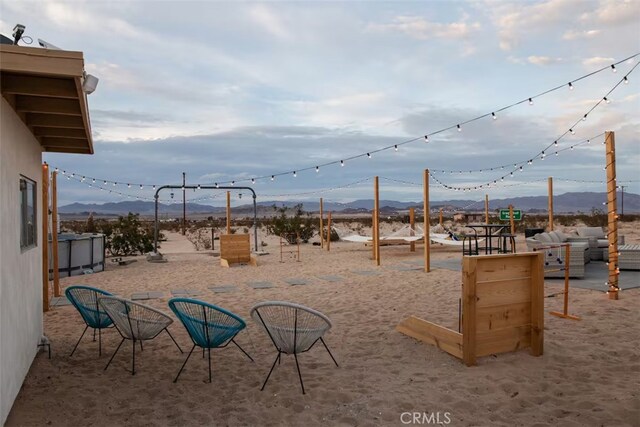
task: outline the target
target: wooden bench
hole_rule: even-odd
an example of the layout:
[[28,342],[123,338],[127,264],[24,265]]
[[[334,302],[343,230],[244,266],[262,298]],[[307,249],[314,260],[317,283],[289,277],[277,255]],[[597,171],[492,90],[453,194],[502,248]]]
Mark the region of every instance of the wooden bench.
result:
[[255,258],[251,256],[250,239],[250,234],[224,234],[220,236],[220,258],[221,266],[225,267],[229,267],[233,264],[248,264],[253,266],[257,266],[257,262]]
[[543,334],[544,310],[543,292],[544,288],[543,253],[523,253],[516,254],[469,256],[463,257],[463,275],[462,298],[463,312],[461,333],[413,316],[406,319],[395,328],[399,332],[424,342],[435,345],[442,350],[464,361],[467,366],[475,365],[477,357],[519,350],[525,348],[530,348],[533,356],[543,355]]

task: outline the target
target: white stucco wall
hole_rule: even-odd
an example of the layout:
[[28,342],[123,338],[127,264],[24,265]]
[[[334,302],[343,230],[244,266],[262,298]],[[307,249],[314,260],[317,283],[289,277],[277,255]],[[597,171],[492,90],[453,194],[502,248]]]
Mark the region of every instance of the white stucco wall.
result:
[[19,183],[20,175],[24,175],[37,183],[37,193],[41,195],[41,168],[42,150],[40,145],[4,98],[0,97],[0,426],[4,423],[37,351],[37,346],[43,329],[42,296],[42,208],[41,196],[37,199],[38,239],[38,246],[23,251],[20,247],[20,198]]

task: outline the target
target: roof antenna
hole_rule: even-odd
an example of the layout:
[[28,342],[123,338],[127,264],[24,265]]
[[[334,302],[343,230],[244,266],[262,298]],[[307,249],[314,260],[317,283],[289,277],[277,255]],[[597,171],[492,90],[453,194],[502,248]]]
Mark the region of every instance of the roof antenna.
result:
[[25,26],[21,24],[16,24],[13,30],[14,43],[12,44],[17,45],[21,38],[25,30]]

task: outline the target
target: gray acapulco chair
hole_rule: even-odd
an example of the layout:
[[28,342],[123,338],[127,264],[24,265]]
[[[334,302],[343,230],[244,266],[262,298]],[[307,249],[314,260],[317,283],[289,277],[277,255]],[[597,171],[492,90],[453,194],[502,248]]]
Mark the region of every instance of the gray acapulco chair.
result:
[[282,354],[293,354],[303,394],[305,391],[297,355],[309,351],[319,340],[323,345],[337,367],[338,364],[323,339],[323,335],[332,327],[330,319],[322,313],[301,305],[287,302],[275,301],[267,301],[255,305],[250,312],[252,318],[264,328],[278,352],[277,356],[260,390],[264,389],[276,364],[280,362]]
[[167,328],[174,320],[164,313],[152,307],[125,299],[112,296],[103,296],[98,299],[100,305],[112,320],[116,328],[122,337],[122,340],[108,362],[104,369],[107,369],[125,340],[132,340],[132,375],[135,374],[135,352],[136,342],[139,342],[141,349],[143,348],[142,341],[153,339],[163,331],[166,332],[175,344],[180,352],[184,353]]

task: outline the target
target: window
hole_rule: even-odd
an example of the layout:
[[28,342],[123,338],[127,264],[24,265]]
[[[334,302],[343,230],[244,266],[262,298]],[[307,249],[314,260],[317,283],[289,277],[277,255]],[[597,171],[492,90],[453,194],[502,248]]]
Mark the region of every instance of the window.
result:
[[20,196],[21,242],[21,249],[26,249],[37,246],[37,200],[36,183],[28,178],[20,176]]

